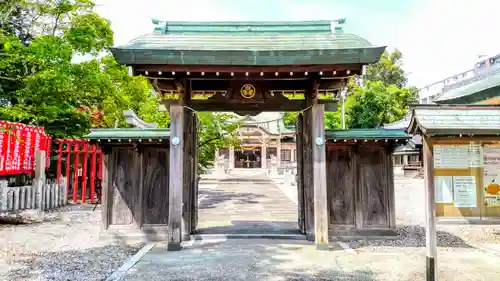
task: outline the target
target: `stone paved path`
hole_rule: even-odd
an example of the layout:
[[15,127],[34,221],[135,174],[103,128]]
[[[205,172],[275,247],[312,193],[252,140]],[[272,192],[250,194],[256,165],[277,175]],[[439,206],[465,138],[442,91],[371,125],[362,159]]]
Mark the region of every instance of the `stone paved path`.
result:
[[238,179],[230,180],[211,187],[200,184],[199,197],[199,209],[198,234],[300,234],[297,223],[297,207],[271,180],[264,176],[260,175],[251,175],[246,177],[241,177]]
[[[223,280],[240,281],[315,281],[337,280],[350,281],[410,281],[425,280],[425,248],[413,248],[389,247],[384,252],[368,251],[357,251],[353,254],[341,250],[317,251],[314,245],[305,241],[263,239],[218,239],[220,240],[196,241],[179,252],[167,252],[164,244],[158,244],[127,272],[122,281],[192,280],[213,281]],[[498,280],[500,257],[472,248],[457,248],[452,251],[448,248],[440,248],[438,259],[439,281],[481,281]]]
[[[122,281],[192,280],[277,281],[321,280],[366,281],[385,281],[389,280],[408,281],[425,280],[425,247],[414,243],[393,245],[388,242],[381,246],[360,245],[354,249],[343,250],[343,246],[339,243],[329,251],[317,251],[315,245],[308,241],[271,239],[228,239],[222,235],[218,236],[202,235],[202,240],[193,240],[183,243],[183,250],[178,252],[166,252],[166,244],[158,243],[125,272]],[[242,232],[281,232],[296,229],[296,205],[287,199],[275,185],[269,182],[261,182],[254,177],[249,180],[259,183],[241,182],[227,182],[218,186],[200,186],[200,224],[205,232],[235,233]],[[500,253],[491,253],[463,244],[452,247],[440,247],[438,251],[438,281],[482,281],[497,280],[500,273]],[[406,186],[398,184],[400,190]],[[406,216],[406,212],[401,212],[401,216]],[[410,189],[411,196],[414,191]],[[277,223],[272,221],[285,221]]]

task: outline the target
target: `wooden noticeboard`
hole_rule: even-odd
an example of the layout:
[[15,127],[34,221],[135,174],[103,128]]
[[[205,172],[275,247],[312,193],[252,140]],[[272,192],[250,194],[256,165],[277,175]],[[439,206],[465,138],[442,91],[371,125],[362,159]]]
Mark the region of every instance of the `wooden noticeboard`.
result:
[[434,173],[435,177],[435,191],[436,217],[472,217],[476,218],[491,217],[500,217],[500,142],[491,140],[462,140],[438,139],[433,140]]

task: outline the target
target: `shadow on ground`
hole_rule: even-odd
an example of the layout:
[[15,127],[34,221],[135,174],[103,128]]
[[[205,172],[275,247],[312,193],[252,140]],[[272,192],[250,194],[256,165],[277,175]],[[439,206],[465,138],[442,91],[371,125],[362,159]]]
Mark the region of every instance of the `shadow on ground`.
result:
[[[405,225],[397,227],[397,236],[390,239],[385,239],[361,240],[349,241],[350,247],[355,249],[370,246],[400,247],[426,247],[425,228],[419,225]],[[442,231],[437,231],[437,247],[442,247],[475,248],[468,244],[461,238],[450,233]]]
[[253,183],[268,184],[272,184],[274,183],[272,179],[266,178],[261,178],[257,177],[253,178],[235,177],[230,177],[228,178],[227,178],[219,180],[220,184],[240,183]]
[[225,191],[213,190],[201,190],[200,188],[198,197],[199,203],[199,209],[207,209],[216,208],[220,204],[225,202],[230,201],[235,204],[259,204],[258,198],[264,198],[268,196],[259,194],[242,192],[244,193],[238,193]]
[[295,243],[290,242],[262,240],[229,240],[222,242],[209,242],[205,244],[192,246],[176,253],[165,251],[164,245],[157,246],[140,261],[134,268],[129,271],[123,281],[156,280],[168,280],[172,281],[189,280],[218,280],[244,281],[268,280],[303,281],[317,280],[321,281],[332,280],[373,281],[377,280],[374,272],[367,270],[344,271],[337,261],[337,254],[330,252],[317,252],[314,245],[302,245],[305,243],[299,241]]
[[[71,224],[78,223],[87,223],[92,214],[95,205],[87,204],[69,204],[62,207],[44,211],[42,212],[36,209],[22,210],[16,213],[0,215],[0,228],[3,226],[10,226],[15,225],[18,227],[22,227],[23,225],[30,226],[43,223],[55,223],[60,222],[63,218]],[[95,211],[96,213],[101,209],[98,207]]]
[[301,234],[298,228],[297,222],[289,221],[275,221],[253,220],[231,220],[231,225],[208,227],[201,228],[197,229],[196,234],[225,234],[229,235],[236,234],[253,234],[286,235],[290,234],[295,235],[301,235]]

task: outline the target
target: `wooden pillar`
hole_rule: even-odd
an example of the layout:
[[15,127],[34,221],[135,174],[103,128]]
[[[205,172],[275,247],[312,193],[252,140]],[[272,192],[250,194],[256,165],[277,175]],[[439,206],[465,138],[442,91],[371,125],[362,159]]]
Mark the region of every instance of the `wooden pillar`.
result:
[[276,158],[277,164],[277,168],[281,168],[281,139],[279,138],[275,141],[277,141],[277,147],[276,154],[277,152]]
[[182,241],[190,241],[191,225],[192,221],[191,216],[193,207],[191,198],[192,196],[192,189],[194,188],[192,180],[192,174],[193,170],[192,163],[192,155],[194,147],[193,128],[193,116],[189,109],[184,108],[183,117],[183,126],[184,130],[183,139],[184,146],[183,147],[183,177],[182,175],[183,183],[183,190],[182,195],[183,199],[182,208]]
[[304,112],[303,125],[302,129],[303,131],[302,139],[303,143],[303,154],[302,152],[303,160],[303,177],[304,199],[304,208],[305,228],[305,232],[307,240],[311,241],[315,241],[314,234],[314,177],[312,176],[314,172],[313,170],[312,147],[312,138],[311,109]]
[[299,114],[297,118],[296,129],[296,136],[297,158],[297,174],[296,179],[297,183],[298,215],[298,226],[301,232],[304,234],[306,233],[305,226],[305,222],[304,203],[305,205],[304,196],[304,172],[303,163],[304,165],[303,156],[303,120],[304,118],[302,114]]
[[193,140],[192,168],[193,172],[192,173],[192,179],[193,185],[191,189],[192,194],[191,199],[192,205],[191,212],[191,229],[190,233],[193,234],[195,233],[197,227],[198,217],[198,186],[199,182],[198,167],[198,149],[199,145],[198,130],[199,121],[197,116],[193,116],[192,122],[193,122],[192,128],[193,134],[192,136]]
[[[182,241],[190,241],[190,235],[193,231],[193,217],[195,207],[193,203],[195,187],[194,185],[195,171],[193,164],[195,160],[194,153],[195,155],[196,125],[195,121],[196,117],[193,113],[190,108],[183,107],[183,114],[182,118],[183,130],[183,158],[181,162],[183,163],[182,180],[183,184],[182,199],[182,216],[181,233]],[[182,105],[189,105],[189,101],[191,100],[191,80],[187,79],[184,82],[184,94],[182,98]]]
[[303,113],[301,138],[302,144],[302,174],[302,182],[304,190],[304,220],[306,239],[310,241],[315,241],[314,210],[314,175],[314,165],[313,152],[314,140],[313,136],[314,132],[313,127],[313,114],[312,109],[314,105],[318,103],[317,90],[319,84],[317,79],[313,78],[311,81],[311,87],[305,95],[307,109]]
[[329,243],[328,234],[328,227],[329,223],[328,218],[327,195],[326,172],[326,159],[325,142],[324,119],[324,104],[314,104],[311,111],[313,133],[314,142],[312,143],[314,179],[314,224],[315,242],[318,249],[328,250]]
[[229,169],[234,169],[235,165],[234,152],[234,147],[231,146],[229,149],[229,155],[228,159],[229,163]]
[[437,255],[436,232],[435,196],[434,160],[433,157],[433,147],[430,138],[424,135],[422,138],[423,142],[424,170],[425,187],[426,221],[426,281],[433,281],[437,280]]
[[113,207],[109,205],[110,199],[110,190],[112,190],[111,172],[111,154],[109,149],[103,149],[103,157],[102,166],[103,176],[101,186],[101,210],[102,208],[101,214],[102,218],[101,219],[101,223],[102,231],[107,230],[109,226],[110,210]]
[[265,142],[261,147],[261,168],[265,169],[266,167],[267,169],[267,145]]
[[38,150],[35,154],[35,176],[34,181],[36,188],[35,193],[36,191],[36,206],[40,211],[44,211],[45,202],[47,202],[47,198],[44,198],[44,191],[45,191],[44,187],[46,183],[45,173],[46,153],[44,150]]
[[183,163],[184,149],[183,127],[184,115],[184,108],[182,105],[174,104],[170,106],[170,116],[171,120],[170,129],[170,133],[169,174],[169,206],[168,229],[168,242],[167,251],[177,251],[181,249],[182,229],[183,178],[183,173],[184,167]]

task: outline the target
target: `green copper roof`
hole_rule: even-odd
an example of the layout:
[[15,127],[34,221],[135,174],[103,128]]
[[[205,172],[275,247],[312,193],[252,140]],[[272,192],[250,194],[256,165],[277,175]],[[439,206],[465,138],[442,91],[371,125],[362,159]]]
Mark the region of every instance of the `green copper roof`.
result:
[[105,139],[116,140],[131,139],[135,140],[140,139],[156,139],[154,140],[163,139],[169,139],[170,135],[170,130],[163,128],[152,128],[148,129],[134,128],[117,128],[115,129],[92,129],[90,133],[83,138],[87,139],[96,140]]
[[392,139],[390,140],[399,139],[408,139],[412,138],[402,130],[398,130],[380,129],[375,128],[373,129],[358,129],[336,130],[325,130],[325,136],[327,139],[340,140],[371,140]]
[[211,35],[216,34],[233,34],[237,33],[244,34],[260,34],[264,33],[268,34],[305,33],[331,33],[333,26],[340,27],[336,32],[342,32],[341,24],[345,24],[345,19],[340,19],[333,21],[253,21],[239,22],[235,21],[207,22],[188,22],[178,21],[170,22],[157,20],[153,19],[152,22],[155,26],[155,32],[165,34],[207,34]]
[[333,27],[331,21],[287,22],[157,22],[157,26],[154,33],[141,36],[122,46],[110,49],[112,53],[120,63],[129,64],[145,64],[224,65],[280,65],[313,64],[319,65],[334,64],[367,64],[377,62],[385,48],[371,45],[368,41],[353,34],[344,33],[341,29]]
[[500,71],[499,71],[471,83],[455,89],[450,90],[446,92],[434,102],[438,103],[468,104],[478,102],[482,100],[488,99],[493,97],[500,96]]
[[496,105],[472,105],[468,106],[464,105],[425,105],[417,106],[413,109],[412,118],[408,127],[407,131],[412,134],[422,132],[429,135],[456,135],[461,134],[492,135],[496,135],[500,134],[500,106]]

